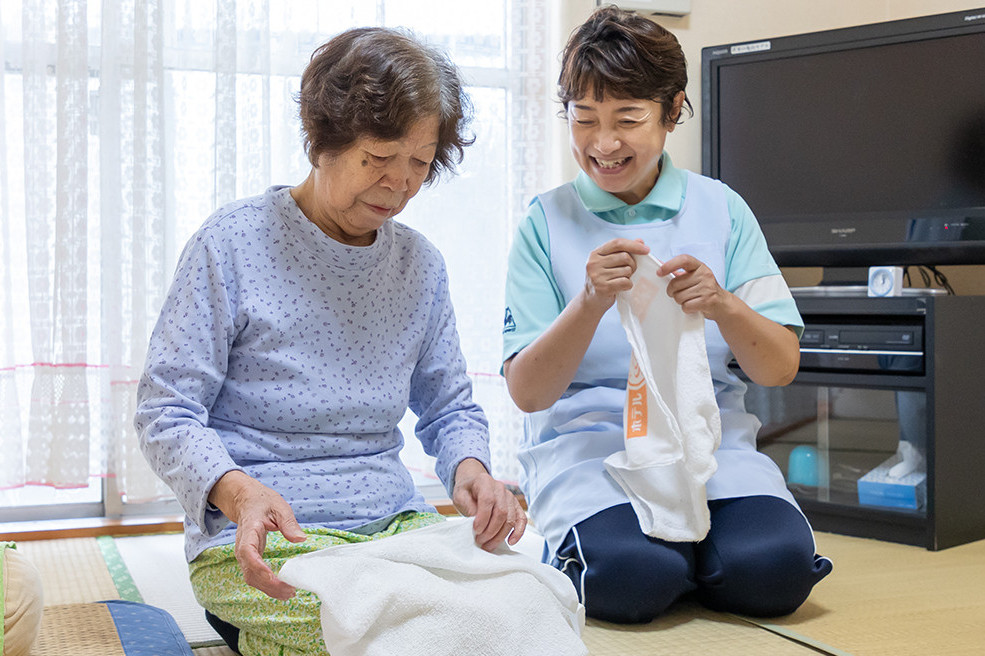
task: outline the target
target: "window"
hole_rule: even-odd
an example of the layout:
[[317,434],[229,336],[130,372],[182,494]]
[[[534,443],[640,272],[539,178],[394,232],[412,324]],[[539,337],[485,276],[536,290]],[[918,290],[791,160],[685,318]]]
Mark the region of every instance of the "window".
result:
[[[126,512],[132,505],[163,500],[169,495],[143,462],[132,431],[133,395],[146,343],[178,255],[188,237],[218,204],[261,192],[270,184],[298,184],[309,169],[301,148],[295,100],[300,75],[313,49],[333,34],[355,25],[405,26],[446,49],[464,72],[476,111],[476,144],[468,149],[459,175],[424,189],[397,219],[422,231],[440,248],[448,264],[459,329],[478,399],[490,417],[496,476],[516,480],[515,441],[523,427],[498,374],[506,256],[515,223],[532,195],[544,187],[543,151],[554,112],[550,102],[547,31],[548,0],[354,0],[334,2],[283,0],[164,0],[147,3],[89,2],[85,7],[31,0],[0,0],[0,54],[3,60],[0,103],[0,431],[4,457],[0,471],[0,519]],[[429,462],[414,439],[412,418],[404,421],[407,464],[427,482]]]

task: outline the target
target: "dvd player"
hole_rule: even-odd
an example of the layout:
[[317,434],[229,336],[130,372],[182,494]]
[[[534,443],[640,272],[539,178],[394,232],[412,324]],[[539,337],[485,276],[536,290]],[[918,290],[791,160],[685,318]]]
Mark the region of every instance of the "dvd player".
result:
[[830,371],[848,371],[922,374],[924,370],[923,326],[913,324],[860,324],[814,323],[808,320],[800,342],[801,370]]

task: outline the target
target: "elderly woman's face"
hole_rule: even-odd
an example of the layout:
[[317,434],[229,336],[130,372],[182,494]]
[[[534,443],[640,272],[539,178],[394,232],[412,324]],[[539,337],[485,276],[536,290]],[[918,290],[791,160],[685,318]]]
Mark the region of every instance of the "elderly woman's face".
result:
[[376,231],[388,218],[398,214],[421,187],[436,153],[439,122],[437,117],[431,117],[414,124],[403,138],[391,142],[361,137],[349,149],[337,156],[323,155],[308,180],[296,189],[295,198],[304,213],[326,233],[338,241],[352,245],[367,245],[373,243]]

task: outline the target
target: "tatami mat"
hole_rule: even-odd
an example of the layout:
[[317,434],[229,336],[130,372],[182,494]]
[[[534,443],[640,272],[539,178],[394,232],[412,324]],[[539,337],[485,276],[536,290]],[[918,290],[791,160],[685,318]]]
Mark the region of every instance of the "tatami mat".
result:
[[183,534],[162,535],[116,538],[114,543],[144,603],[165,609],[172,615],[191,646],[223,644],[222,639],[204,619],[204,611],[196,601],[190,584],[183,546]]
[[30,656],[125,656],[122,644],[118,637],[114,622],[109,610],[104,604],[80,603],[63,605],[46,606],[42,618],[42,627],[38,637],[31,649]]
[[719,654],[733,656],[809,656],[824,653],[775,634],[730,615],[710,611],[696,604],[681,604],[674,607],[669,613],[650,623],[642,625],[618,625],[590,619],[582,637],[592,656],[652,656],[664,654],[682,656]]
[[74,538],[57,540],[25,541],[18,543],[18,551],[34,563],[40,571],[45,606],[98,601],[119,598],[119,594],[105,562],[97,541],[93,538]]
[[[653,656],[657,654],[672,654],[680,656],[712,654],[749,655],[808,656],[819,652],[730,615],[712,612],[695,605],[683,605],[666,616],[650,624],[629,627],[590,620],[582,637],[593,656]],[[192,645],[201,644],[192,638],[212,631],[195,600],[187,579],[187,569],[183,557],[183,541],[180,535],[119,538],[114,541],[145,602],[166,609],[173,615]],[[530,530],[516,550],[538,559],[542,548],[542,539]],[[227,656],[223,651],[210,656]],[[196,650],[197,656],[205,656],[201,650]]]
[[936,552],[917,547],[823,533],[817,533],[818,550],[834,561],[834,572],[818,585],[809,599],[798,611],[787,617],[761,623],[778,631],[811,638],[859,656],[921,656],[932,654],[979,656],[985,653],[985,540]]
[[[890,543],[820,533],[816,536],[820,551],[834,560],[835,572],[818,585],[805,605],[790,617],[763,621],[715,613],[693,605],[681,605],[653,623],[637,626],[620,626],[590,620],[583,638],[594,656],[652,656],[656,654],[802,655],[821,653],[860,656],[923,656],[929,654],[968,655],[985,652],[985,541],[936,552]],[[45,595],[46,615],[45,645],[58,645],[59,623],[74,604],[120,597],[95,538],[20,542],[18,549],[40,568]],[[182,630],[194,635],[193,625],[210,630],[190,591],[179,535],[116,539],[112,541],[143,600],[185,620]],[[232,656],[226,647],[196,648],[195,656]],[[32,656],[58,656],[61,652],[32,652]],[[80,646],[72,654],[87,656]],[[532,556],[538,545],[527,545]],[[73,621],[89,622],[85,618],[69,617]]]

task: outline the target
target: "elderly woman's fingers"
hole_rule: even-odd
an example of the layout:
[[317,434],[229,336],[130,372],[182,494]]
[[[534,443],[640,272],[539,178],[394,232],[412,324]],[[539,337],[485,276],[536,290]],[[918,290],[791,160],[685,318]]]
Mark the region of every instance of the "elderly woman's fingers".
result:
[[276,492],[262,486],[254,488],[257,492],[246,505],[248,510],[241,514],[236,533],[235,554],[247,584],[276,599],[285,600],[294,596],[295,588],[277,578],[270,567],[262,558],[265,548],[267,532],[278,530],[291,542],[303,542],[306,536],[297,521],[288,503]]
[[[490,525],[487,529],[485,535],[476,537],[476,541],[481,547],[487,551],[492,551],[506,540],[515,529],[515,525],[517,522],[516,516],[512,513],[507,513],[504,520]],[[516,544],[515,541],[510,544]]]
[[295,588],[277,578],[268,565],[262,568],[244,569],[244,579],[246,583],[273,598],[281,600],[287,600],[293,597],[296,592]]
[[500,483],[496,482],[499,487],[493,499],[493,506],[489,511],[490,519],[483,532],[476,534],[476,542],[484,549],[492,552],[502,541],[507,540],[509,544],[514,545],[518,542],[524,531],[527,523],[526,515],[515,496]]
[[279,498],[280,503],[271,509],[271,516],[275,529],[280,531],[283,536],[291,542],[296,543],[303,542],[308,538],[299,524],[291,508],[283,498]]
[[508,542],[511,546],[516,545],[524,534],[527,523],[527,515],[514,496],[514,501],[516,505],[517,514],[512,531],[508,538]]
[[523,534],[527,523],[526,516],[516,497],[499,481],[493,478],[479,461],[472,459],[466,459],[457,467],[453,500],[456,506],[463,515],[473,517],[473,531],[476,543],[486,550],[492,550],[505,539],[509,538],[511,544],[515,544]]
[[474,492],[476,503],[476,512],[473,522],[473,531],[476,536],[476,541],[482,543],[484,539],[488,537],[493,526],[502,521],[501,512],[497,507],[496,492],[496,487],[499,483],[487,475],[476,480],[474,488]]
[[502,528],[508,521],[507,512],[498,500],[494,491],[487,491],[484,498],[480,498],[478,505],[479,509],[473,523],[473,529],[476,543],[486,548],[489,543],[493,541]]
[[247,584],[274,598],[285,600],[294,596],[295,589],[277,578],[270,567],[262,558],[266,540],[266,529],[261,525],[239,525],[237,529],[236,540],[234,551],[236,558]]

